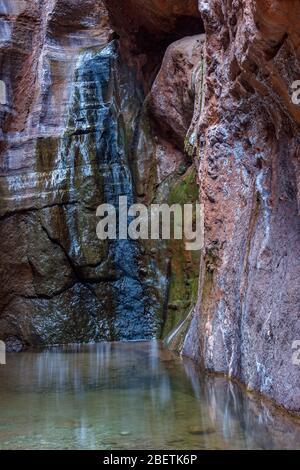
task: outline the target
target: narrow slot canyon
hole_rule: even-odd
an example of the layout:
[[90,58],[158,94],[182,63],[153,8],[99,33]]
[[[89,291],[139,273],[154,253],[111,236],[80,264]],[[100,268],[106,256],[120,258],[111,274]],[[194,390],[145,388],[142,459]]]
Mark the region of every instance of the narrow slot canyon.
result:
[[[297,347],[300,343],[300,262],[299,176],[300,102],[295,102],[296,83],[300,82],[300,6],[297,1],[111,0],[3,0],[0,4],[0,274],[0,341],[5,351],[5,365],[0,365],[0,449],[258,449],[299,448],[300,438],[300,361]],[[201,206],[204,232],[202,249],[188,250],[186,232],[183,237],[122,237],[118,221],[115,239],[99,239],[99,206],[114,207],[119,221],[123,210],[118,201],[126,196],[127,207],[178,206]],[[35,418],[27,423],[25,407],[17,400],[26,392],[28,408]],[[192,226],[197,222],[193,211]]]

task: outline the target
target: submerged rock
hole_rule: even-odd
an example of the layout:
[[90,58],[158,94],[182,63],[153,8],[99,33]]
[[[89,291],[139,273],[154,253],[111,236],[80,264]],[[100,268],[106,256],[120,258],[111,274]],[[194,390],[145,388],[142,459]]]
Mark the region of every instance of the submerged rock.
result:
[[210,427],[208,428],[204,428],[200,426],[190,426],[188,429],[188,433],[193,435],[206,436],[210,434],[212,434],[216,432],[216,429]]

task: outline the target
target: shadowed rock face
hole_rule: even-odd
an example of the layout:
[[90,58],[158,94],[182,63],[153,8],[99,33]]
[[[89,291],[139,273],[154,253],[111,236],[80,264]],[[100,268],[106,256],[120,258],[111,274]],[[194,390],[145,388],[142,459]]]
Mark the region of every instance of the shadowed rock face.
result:
[[[299,411],[299,366],[292,364],[292,343],[300,338],[299,258],[300,252],[299,200],[299,143],[300,107],[291,102],[292,83],[300,78],[300,7],[298,1],[237,0],[233,1],[151,0],[105,1],[73,0],[15,1],[13,6],[8,0],[1,3],[0,18],[1,79],[6,85],[7,103],[0,105],[1,129],[1,162],[0,189],[1,291],[0,338],[9,338],[12,350],[27,345],[123,338],[129,339],[171,334],[172,346],[196,360],[204,367],[239,379],[292,411]],[[205,248],[200,258],[184,251],[182,243],[153,242],[136,244],[127,242],[105,243],[95,238],[96,208],[100,203],[114,201],[121,193],[138,202],[190,202],[198,199],[197,178],[200,184],[200,197],[205,209]]]
[[199,79],[196,74],[203,61],[203,51],[205,35],[195,35],[186,37],[175,42],[170,45],[165,53],[161,68],[154,82],[150,93],[148,97],[148,104],[151,115],[161,136],[173,143],[173,145],[183,152],[185,144],[185,139],[193,116],[195,103],[195,85]]
[[198,0],[129,0],[125,2],[121,2],[117,0],[103,0],[108,10],[111,24],[120,37],[121,46],[123,54],[129,63],[134,64],[143,83],[144,88],[148,92],[159,69],[167,46],[179,39],[204,32],[202,20],[198,8]]

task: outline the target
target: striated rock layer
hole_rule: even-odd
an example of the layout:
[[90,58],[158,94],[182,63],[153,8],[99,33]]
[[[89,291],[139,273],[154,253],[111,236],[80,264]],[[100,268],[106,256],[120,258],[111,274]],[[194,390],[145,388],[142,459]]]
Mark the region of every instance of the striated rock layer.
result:
[[[300,106],[292,102],[293,82],[300,79],[300,6],[298,0],[198,0],[98,0],[4,0],[0,7],[0,48],[2,89],[0,109],[1,127],[0,221],[1,263],[0,336],[15,350],[42,344],[109,339],[131,339],[167,336],[170,346],[196,360],[204,368],[236,378],[292,411],[300,412],[299,366],[293,363],[293,342],[300,339],[300,294],[298,281],[300,268],[299,174]],[[96,238],[96,207],[103,202],[116,202],[118,196],[126,194],[130,202],[191,202],[199,199],[197,179],[200,185],[200,198],[205,210],[205,247],[201,254],[185,252],[183,242],[150,241],[143,243],[120,242],[104,243]]]
[[[133,203],[133,185],[129,165],[129,154],[144,94],[133,73],[121,60],[117,42],[112,39],[107,12],[102,4],[85,1],[69,1],[19,2],[20,11],[11,11],[9,1],[3,21],[11,25],[12,34],[3,46],[3,80],[7,87],[8,103],[2,108],[3,122],[0,227],[2,244],[1,267],[2,286],[0,328],[2,337],[10,344],[32,345],[118,339],[149,339],[155,335],[159,325],[159,295],[156,278],[151,277],[145,282],[145,262],[138,246],[132,242],[105,243],[96,238],[96,207],[103,202],[116,204],[119,195],[127,195],[129,204]],[[20,42],[24,49],[20,56]]]
[[[137,243],[129,241],[103,242],[96,238],[96,207],[102,203],[118,204],[118,196],[127,195],[129,205],[135,201],[152,202],[167,202],[169,196],[181,203],[184,198],[198,199],[194,172],[190,170],[181,145],[173,144],[173,136],[159,133],[154,124],[155,106],[149,106],[147,97],[167,46],[174,40],[185,35],[189,28],[189,18],[193,19],[193,31],[201,31],[202,25],[196,1],[160,2],[161,10],[154,10],[149,3],[142,18],[149,35],[156,22],[155,48],[148,49],[126,25],[112,30],[119,3],[110,2],[108,12],[102,1],[76,0],[22,0],[1,3],[1,70],[0,78],[6,87],[6,99],[1,105],[1,148],[0,201],[1,265],[0,338],[5,340],[10,349],[57,343],[125,339],[148,339],[164,333],[169,313],[168,330],[187,312],[191,305],[190,281],[197,286],[198,258],[192,259],[183,274],[185,256],[172,263],[172,257],[183,251],[183,244],[169,247],[167,243]],[[194,53],[182,62],[182,71],[180,80],[186,89],[185,96],[178,97],[181,108],[187,117],[182,118],[181,139],[187,130],[193,111],[193,99],[190,87],[192,70],[201,51],[200,42],[192,40]],[[172,292],[176,290],[176,276],[180,276],[181,295],[172,300]],[[164,84],[161,80],[150,95],[154,97],[163,92]],[[179,189],[179,195],[169,195],[175,182]],[[129,37],[136,43],[134,52],[129,45]],[[174,305],[168,307],[168,292]]]
[[207,38],[206,51],[206,80],[205,105],[201,116],[195,116],[189,134],[198,164],[201,195],[205,208],[205,246],[201,269],[201,284],[197,307],[183,347],[183,353],[199,361],[204,368],[223,373],[241,380],[250,388],[261,392],[292,411],[300,411],[300,367],[293,362],[293,342],[300,339],[300,291],[299,286],[300,262],[299,175],[300,107],[292,102],[292,83],[300,77],[300,4],[296,1],[199,1],[200,11],[205,24]]

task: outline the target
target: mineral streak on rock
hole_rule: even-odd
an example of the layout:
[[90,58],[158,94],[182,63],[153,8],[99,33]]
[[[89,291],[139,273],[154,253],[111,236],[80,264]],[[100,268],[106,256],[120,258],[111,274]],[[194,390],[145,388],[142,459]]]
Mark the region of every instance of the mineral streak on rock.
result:
[[299,283],[300,266],[299,173],[299,107],[291,102],[292,82],[300,77],[300,22],[300,4],[296,1],[233,1],[229,9],[226,1],[199,1],[199,7],[207,34],[205,83],[206,93],[204,110],[199,120],[195,120],[190,133],[197,136],[194,150],[198,160],[201,198],[205,206],[206,239],[201,274],[201,287],[196,311],[182,351],[200,362],[201,366],[242,380],[248,387],[262,392],[290,410],[299,411],[300,368],[292,364],[292,343],[300,336]]
[[[124,2],[117,0],[28,0],[6,1],[0,5],[0,79],[4,84],[6,97],[0,104],[1,131],[0,136],[0,216],[1,264],[0,339],[10,338],[11,349],[50,343],[161,336],[171,337],[173,346],[206,369],[239,379],[249,387],[263,393],[291,411],[300,412],[300,367],[292,363],[293,342],[300,339],[299,257],[300,253],[300,174],[299,170],[300,108],[292,99],[293,82],[300,79],[300,5],[298,0],[128,0]],[[181,203],[198,200],[198,182],[205,211],[205,248],[198,258],[187,254],[180,243],[149,242],[123,246],[100,242],[95,236],[97,204],[116,198],[123,190],[133,201]]]
[[[184,173],[176,174],[185,159],[182,149],[176,149],[171,139],[157,135],[146,99],[166,48],[175,39],[184,36],[189,27],[188,18],[193,17],[193,28],[203,27],[196,3],[179,1],[162,7],[163,12],[156,14],[148,4],[143,19],[150,35],[153,18],[160,17],[155,34],[158,57],[154,59],[155,47],[150,54],[146,73],[142,73],[139,62],[127,60],[134,53],[126,48],[127,40],[111,29],[115,6],[112,1],[108,12],[103,3],[86,0],[31,0],[14,3],[2,1],[1,20],[2,41],[0,47],[2,65],[0,78],[7,88],[7,102],[1,106],[1,176],[0,231],[2,236],[1,273],[2,279],[0,329],[2,338],[15,337],[24,347],[58,343],[96,341],[103,339],[148,339],[163,333],[170,271],[169,253],[167,246],[154,256],[152,243],[145,247],[131,241],[102,242],[96,238],[96,207],[103,202],[117,204],[118,195],[127,195],[130,205],[138,198],[148,203],[157,196],[158,186],[171,176],[173,183],[182,178],[188,166],[183,165]],[[182,72],[183,83],[188,93],[190,68],[196,59],[195,53]],[[184,316],[189,295],[186,285],[183,305],[177,313]],[[188,106],[186,113],[191,118],[193,99],[187,96]],[[146,44],[137,45],[139,53],[147,56]],[[167,202],[170,190],[167,183],[162,200]],[[197,277],[197,265],[192,270],[194,282]],[[182,257],[175,270],[180,271]],[[174,160],[168,169],[168,160]],[[174,316],[171,325],[178,320]]]

